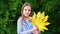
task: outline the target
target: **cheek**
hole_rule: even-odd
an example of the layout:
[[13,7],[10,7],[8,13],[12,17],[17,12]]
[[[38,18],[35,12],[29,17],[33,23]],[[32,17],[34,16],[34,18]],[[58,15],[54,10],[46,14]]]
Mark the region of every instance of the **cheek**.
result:
[[25,14],[27,12],[23,10],[23,14]]
[[27,13],[29,13],[30,16],[31,11]]

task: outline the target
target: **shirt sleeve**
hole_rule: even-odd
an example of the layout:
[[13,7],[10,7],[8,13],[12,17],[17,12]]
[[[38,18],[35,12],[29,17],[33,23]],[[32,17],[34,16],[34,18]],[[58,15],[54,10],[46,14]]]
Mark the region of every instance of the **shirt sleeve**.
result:
[[22,31],[23,29],[21,23],[21,19],[18,19],[17,24],[17,33],[20,34],[31,34],[32,33],[31,30]]

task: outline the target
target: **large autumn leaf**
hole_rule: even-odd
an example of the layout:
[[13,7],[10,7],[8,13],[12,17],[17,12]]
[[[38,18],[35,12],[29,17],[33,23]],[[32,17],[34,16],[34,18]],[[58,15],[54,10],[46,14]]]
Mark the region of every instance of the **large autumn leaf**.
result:
[[45,16],[45,12],[41,13],[41,12],[36,13],[38,14],[34,13],[34,15],[32,17],[31,22],[34,26],[37,25],[37,26],[39,29],[39,30],[44,32],[44,30],[48,30],[49,29],[45,27],[47,26],[51,23],[47,22],[48,18],[48,15]]

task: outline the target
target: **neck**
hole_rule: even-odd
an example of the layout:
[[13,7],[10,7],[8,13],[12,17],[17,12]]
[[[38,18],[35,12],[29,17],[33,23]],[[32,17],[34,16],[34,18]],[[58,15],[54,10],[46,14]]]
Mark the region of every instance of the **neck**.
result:
[[31,21],[31,17],[27,17],[23,15],[22,16],[23,21],[25,19],[26,19],[30,21]]
[[27,19],[29,17],[27,17],[23,15],[22,14],[22,19]]

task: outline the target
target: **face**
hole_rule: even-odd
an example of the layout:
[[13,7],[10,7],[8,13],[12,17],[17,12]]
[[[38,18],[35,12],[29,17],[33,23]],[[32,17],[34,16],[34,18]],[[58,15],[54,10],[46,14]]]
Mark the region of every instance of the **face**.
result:
[[25,6],[23,10],[23,14],[25,17],[29,17],[29,16],[31,12],[31,7],[29,6]]

